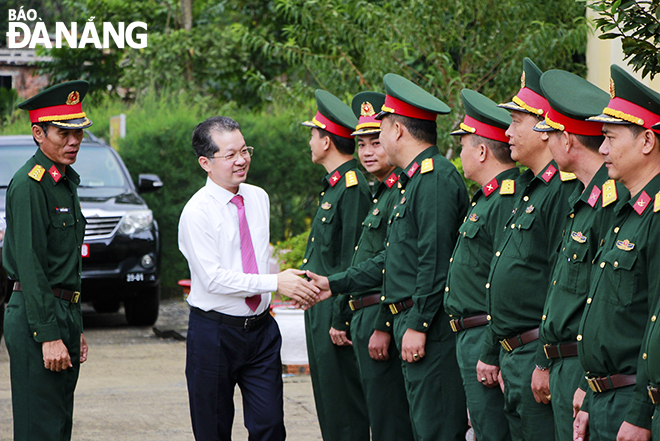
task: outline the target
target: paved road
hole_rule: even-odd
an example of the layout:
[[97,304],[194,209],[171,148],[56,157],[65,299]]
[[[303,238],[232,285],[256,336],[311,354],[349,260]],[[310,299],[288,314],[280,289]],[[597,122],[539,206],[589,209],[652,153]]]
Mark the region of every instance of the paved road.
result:
[[[190,423],[184,368],[185,364],[185,342],[170,338],[166,339],[157,338],[151,328],[128,327],[121,312],[116,314],[94,314],[84,308],[85,333],[90,349],[89,360],[82,366],[81,375],[76,392],[73,437],[76,441],[134,440],[139,441],[193,441]],[[297,375],[284,378],[285,420],[288,441],[321,440],[315,411],[309,375]],[[8,355],[3,341],[0,345],[0,441],[12,440],[12,429]],[[157,329],[184,332],[187,325],[187,309],[184,302],[169,300],[162,303],[160,318],[156,324]],[[247,440],[247,431],[243,428],[240,392],[235,395],[236,414],[234,425],[234,440]]]

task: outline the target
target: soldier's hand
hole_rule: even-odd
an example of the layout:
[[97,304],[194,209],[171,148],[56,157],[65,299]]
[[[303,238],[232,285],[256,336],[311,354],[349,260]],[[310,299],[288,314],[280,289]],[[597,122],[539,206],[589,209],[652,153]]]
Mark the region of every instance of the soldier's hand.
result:
[[81,333],[81,342],[80,359],[80,363],[84,363],[87,359],[88,351],[88,347],[84,334]]
[[306,271],[307,276],[314,284],[319,290],[318,295],[318,301],[322,301],[328,299],[332,294],[328,280],[328,278],[323,276],[318,275],[310,271]]
[[391,335],[387,332],[375,330],[370,338],[368,348],[370,357],[377,361],[385,361],[389,359],[389,355],[388,351],[391,340]]
[[624,421],[621,426],[616,439],[618,441],[649,441],[651,438],[651,430],[645,429],[640,427]]
[[347,331],[341,331],[331,327],[329,333],[333,344],[340,346],[352,346],[352,341],[347,338]]
[[574,394],[573,401],[573,418],[575,418],[580,410],[585,396],[586,392],[579,388],[577,388]]
[[537,403],[549,404],[551,399],[549,387],[549,369],[540,369],[536,366],[532,375],[531,382],[531,388],[535,399]]
[[402,345],[401,356],[404,361],[412,363],[420,361],[425,355],[425,350],[426,334],[412,329],[408,328],[404,334],[402,341]]
[[288,269],[277,275],[278,284],[277,291],[281,294],[291,298],[296,304],[305,309],[319,301],[317,296],[320,290],[312,283],[299,276],[306,274],[303,270]]
[[44,367],[49,370],[56,372],[59,372],[73,366],[70,357],[68,350],[62,339],[45,342],[42,343],[42,350],[44,363]]
[[493,387],[499,384],[498,377],[500,370],[499,366],[491,365],[484,363],[480,360],[479,360],[476,367],[477,377],[478,381],[482,383],[485,386],[489,387]]
[[588,427],[589,415],[588,413],[583,411],[579,411],[574,421],[573,428],[574,428],[573,439],[575,441],[588,441],[589,437],[589,431]]

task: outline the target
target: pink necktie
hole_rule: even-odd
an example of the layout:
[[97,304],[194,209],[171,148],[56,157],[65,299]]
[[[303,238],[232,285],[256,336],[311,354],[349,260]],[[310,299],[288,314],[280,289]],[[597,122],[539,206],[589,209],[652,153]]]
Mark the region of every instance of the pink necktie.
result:
[[[243,197],[240,195],[236,195],[230,201],[237,206],[238,212],[242,262],[243,272],[247,274],[257,274],[259,273],[250,233],[249,226],[246,217]],[[252,311],[256,311],[261,301],[261,295],[254,295],[245,299],[245,302]]]

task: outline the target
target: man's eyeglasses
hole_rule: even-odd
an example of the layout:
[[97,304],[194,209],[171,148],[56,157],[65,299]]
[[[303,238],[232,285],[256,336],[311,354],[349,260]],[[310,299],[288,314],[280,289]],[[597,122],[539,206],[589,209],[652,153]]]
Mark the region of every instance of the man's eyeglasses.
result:
[[220,159],[220,158],[224,159],[228,162],[232,162],[238,159],[239,155],[244,158],[252,157],[254,151],[254,147],[248,146],[240,150],[240,151],[225,155],[226,156],[209,156],[208,159]]

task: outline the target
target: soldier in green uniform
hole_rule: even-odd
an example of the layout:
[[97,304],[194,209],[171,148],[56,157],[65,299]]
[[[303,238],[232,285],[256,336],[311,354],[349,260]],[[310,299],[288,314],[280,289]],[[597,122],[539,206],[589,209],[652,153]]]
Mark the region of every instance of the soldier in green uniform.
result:
[[[656,250],[660,234],[660,143],[658,133],[650,128],[660,120],[660,95],[639,82],[618,66],[611,65],[610,101],[600,115],[589,119],[603,123],[602,131],[606,138],[599,150],[604,157],[609,177],[622,183],[630,193],[620,196],[614,211],[614,218],[595,257],[588,297],[578,330],[578,356],[590,386],[574,425],[576,439],[583,439],[588,429],[592,439],[649,439],[654,407],[648,395],[644,372],[653,364],[642,344],[646,326],[654,323],[657,316],[648,313],[654,310],[659,289],[660,257]],[[638,372],[642,381],[636,379]]]
[[82,110],[81,103],[89,87],[85,81],[71,81],[51,87],[20,104],[19,108],[29,111],[33,136],[40,149],[14,175],[7,192],[6,208],[7,228],[4,239],[3,264],[9,277],[15,281],[12,295],[5,313],[4,329],[10,364],[14,434],[15,440],[67,440],[71,439],[74,392],[78,377],[80,364],[87,359],[87,345],[82,332],[82,318],[80,305],[81,271],[81,248],[84,238],[85,220],[81,212],[77,191],[80,179],[71,166],[76,160],[84,129],[93,124]]
[[616,195],[626,191],[622,186],[609,179],[607,169],[598,150],[603,140],[601,123],[584,120],[600,113],[610,100],[608,94],[582,78],[565,71],[552,70],[543,74],[540,81],[541,88],[550,105],[544,121],[538,123],[533,130],[549,133],[548,147],[561,170],[575,174],[579,182],[569,199],[570,210],[564,221],[564,229],[561,246],[551,279],[539,331],[545,354],[549,361],[549,386],[555,423],[556,440],[573,441],[573,399],[583,375],[577,356],[577,330],[588,292],[590,273],[593,259],[599,248],[600,241],[611,222]]
[[[358,122],[350,107],[328,92],[318,89],[315,94],[318,108],[316,117],[302,124],[311,128],[311,142],[312,162],[325,166],[327,173],[323,180],[323,189],[320,193],[318,210],[313,220],[301,269],[324,275],[336,273],[349,267],[371,199],[367,181],[357,167],[357,162],[352,156],[355,150],[355,143],[352,133]],[[349,330],[352,313],[348,305],[349,296],[342,296],[305,311],[306,343],[315,401],[322,435],[325,441],[363,441],[369,439],[369,423],[356,360],[351,345]]]
[[[496,245],[487,284],[487,304],[490,315],[489,329],[492,336],[486,339],[477,370],[480,378],[486,378],[487,383],[495,382],[496,366],[500,366],[505,398],[505,413],[509,421],[512,440],[554,440],[553,417],[548,386],[547,360],[537,336],[552,268],[556,259],[556,251],[560,242],[564,217],[568,211],[568,197],[576,186],[575,176],[567,177],[561,174],[548,148],[548,134],[533,131],[533,127],[550,108],[542,94],[539,82],[542,73],[531,60],[525,57],[523,65],[522,87],[512,102],[499,105],[511,111],[512,123],[507,130],[512,158],[528,168],[516,182],[516,196],[511,215],[503,227],[504,235]],[[498,340],[502,346],[499,361],[492,351]]]
[[[374,441],[390,440],[395,441],[404,441],[413,439],[399,353],[391,337],[391,330],[384,323],[392,317],[378,319],[381,288],[375,287],[358,293],[351,293],[349,305],[353,313],[350,327],[354,352],[357,360],[371,428],[371,434]],[[381,109],[386,95],[376,92],[361,92],[352,99],[352,110],[360,120],[353,135],[357,137],[359,159],[366,170],[375,177],[372,206],[363,223],[362,232],[350,265],[355,265],[375,256],[384,249],[388,218],[395,204],[399,202],[398,177],[401,170],[389,164],[385,153],[379,141],[380,121],[375,119],[375,109]]]
[[323,291],[323,295],[360,291],[382,286],[381,307],[390,309],[395,318],[385,326],[392,327],[396,345],[400,352],[414,436],[417,441],[438,440],[464,440],[467,423],[465,400],[456,358],[455,340],[442,305],[449,259],[456,240],[456,233],[467,210],[468,198],[464,183],[455,168],[437,149],[436,116],[450,112],[448,106],[413,83],[395,74],[387,74],[384,78],[387,95],[378,118],[382,118],[380,140],[390,163],[404,169],[399,178],[399,200],[390,217],[384,252],[345,271],[327,278],[307,273]]
[[488,277],[494,244],[503,232],[502,227],[510,215],[515,193],[515,180],[520,173],[511,157],[505,132],[511,122],[509,113],[484,96],[475,91],[464,89],[461,94],[466,114],[458,129],[451,135],[459,135],[462,147],[461,156],[465,176],[482,186],[474,194],[470,209],[459,230],[458,240],[451,258],[443,306],[451,319],[450,325],[456,334],[457,357],[461,372],[471,421],[477,441],[511,440],[503,411],[504,403],[502,391],[493,384],[485,384],[486,379],[477,378],[476,367],[480,354],[487,322],[486,292],[484,287]]

